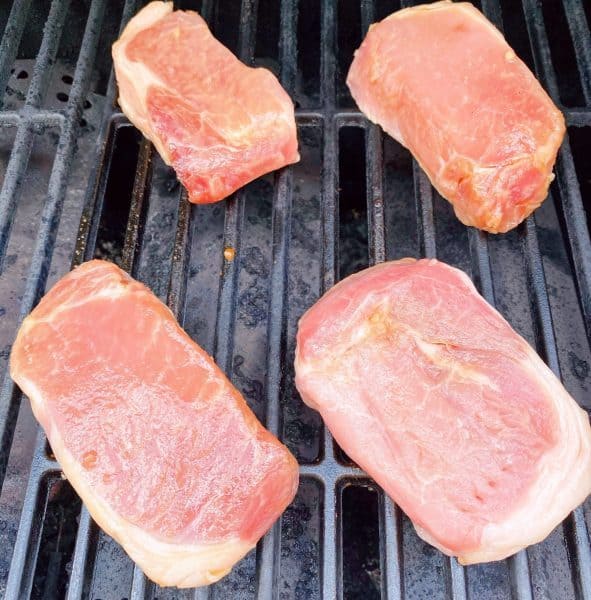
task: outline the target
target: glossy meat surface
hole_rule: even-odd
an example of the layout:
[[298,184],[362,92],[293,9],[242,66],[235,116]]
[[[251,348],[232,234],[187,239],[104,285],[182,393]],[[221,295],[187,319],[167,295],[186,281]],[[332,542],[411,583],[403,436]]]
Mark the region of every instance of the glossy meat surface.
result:
[[210,583],[227,573],[235,562],[256,544],[293,498],[298,484],[298,465],[287,449],[262,427],[241,396],[207,354],[181,330],[170,311],[147,289],[111,263],[91,260],[67,275],[49,292],[22,325],[12,350],[10,365],[12,377],[31,400],[34,413],[42,425],[67,478],[85,502],[95,520],[122,545],[148,576],[161,584],[185,587]]
[[459,219],[464,223],[495,233],[508,231],[517,225],[543,202],[553,177],[552,170],[565,131],[564,118],[525,64],[518,58],[497,29],[471,4],[443,1],[398,11],[371,27],[361,46],[356,52],[347,80],[352,94],[361,110],[411,151],[440,193],[451,202]]
[[173,167],[188,192],[192,203],[206,203],[220,200],[259,176],[299,160],[293,103],[274,75],[266,69],[247,67],[213,37],[205,22],[195,11],[172,11],[172,4],[155,1],[143,8],[129,23],[113,48],[114,65],[119,87],[119,102],[126,115],[155,145],[165,162]]
[[303,316],[298,329],[296,359],[296,385],[306,403],[319,411],[339,444],[407,513],[424,539],[465,563],[500,559],[542,539],[591,492],[591,433],[588,418],[534,351],[476,291],[466,274],[435,260],[406,259],[369,268],[340,282]]

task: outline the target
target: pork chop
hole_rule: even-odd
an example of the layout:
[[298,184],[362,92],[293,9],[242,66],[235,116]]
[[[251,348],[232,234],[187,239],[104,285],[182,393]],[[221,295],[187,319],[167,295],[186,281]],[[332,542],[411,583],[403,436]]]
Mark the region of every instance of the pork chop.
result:
[[189,194],[189,201],[196,203],[206,203],[218,201],[259,176],[299,160],[293,103],[274,75],[265,68],[250,68],[241,62],[211,34],[205,22],[195,11],[172,11],[172,3],[154,1],[143,8],[129,23],[112,49],[115,72],[119,88],[119,104],[129,119],[153,143],[166,163],[173,167]]
[[260,424],[243,399],[210,357],[182,331],[169,310],[146,288],[112,264],[96,260],[82,265],[59,281],[22,324],[10,357],[10,374],[30,400],[33,411],[43,428],[66,477],[81,497],[94,520],[120,544],[150,578],[161,585],[188,587],[209,584],[223,577],[256,543],[293,499],[298,483],[298,465],[287,449]]
[[441,195],[451,202],[458,218],[464,223],[494,233],[505,232],[515,227],[544,201],[553,178],[552,169],[565,132],[564,118],[527,67],[516,55],[496,28],[472,4],[443,1],[401,10],[372,26],[356,53],[346,81],[361,111],[411,151]]
[[465,273],[435,260],[405,259],[376,266],[351,276],[339,283],[302,317],[297,335],[296,384],[306,404],[318,410],[340,446],[383,487],[408,515],[422,538],[465,564],[501,559],[545,538],[591,491],[591,431],[588,417],[535,352],[478,293]]

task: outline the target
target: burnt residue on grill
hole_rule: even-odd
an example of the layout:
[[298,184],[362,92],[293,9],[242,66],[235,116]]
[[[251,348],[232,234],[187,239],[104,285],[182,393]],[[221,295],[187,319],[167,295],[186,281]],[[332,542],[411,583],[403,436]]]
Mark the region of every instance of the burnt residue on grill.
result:
[[216,35],[245,61],[275,71],[294,98],[302,161],[254,182],[223,203],[191,207],[174,174],[119,111],[111,74],[110,46],[118,31],[142,3],[129,0],[44,1],[17,0],[0,5],[0,83],[5,88],[0,120],[0,263],[0,356],[5,360],[21,314],[29,311],[46,287],[78,262],[98,256],[119,262],[169,304],[190,336],[217,358],[259,417],[292,449],[301,466],[301,485],[295,500],[266,539],[223,581],[204,591],[163,590],[147,581],[115,541],[96,528],[60,472],[32,415],[4,371],[0,405],[0,595],[9,598],[91,598],[302,599],[365,598],[404,599],[591,598],[591,562],[587,529],[591,524],[591,505],[588,501],[544,542],[508,560],[463,568],[418,538],[408,518],[334,444],[316,412],[304,405],[294,386],[293,359],[298,318],[336,280],[385,258],[437,256],[467,271],[482,292],[549,363],[582,406],[591,410],[591,245],[588,240],[591,210],[590,5],[582,0],[484,0],[478,3],[564,109],[570,134],[561,151],[550,198],[526,223],[507,235],[489,236],[464,227],[454,216],[452,207],[435,192],[408,152],[358,113],[344,82],[353,53],[370,23],[414,2],[383,0],[181,0],[176,7],[201,10]]

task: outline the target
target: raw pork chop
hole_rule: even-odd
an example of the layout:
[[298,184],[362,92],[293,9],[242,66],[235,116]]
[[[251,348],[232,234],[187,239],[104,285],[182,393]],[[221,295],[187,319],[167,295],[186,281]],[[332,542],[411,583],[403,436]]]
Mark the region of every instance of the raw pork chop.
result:
[[160,584],[190,587],[212,583],[228,573],[234,563],[251,549],[293,498],[298,482],[298,465],[287,449],[265,430],[212,359],[181,330],[170,311],[146,288],[112,264],[94,260],[79,267],[59,281],[23,323],[13,347],[10,363],[11,375],[28,397],[67,478],[82,498],[95,521],[122,545],[150,578]]
[[119,103],[127,116],[154,144],[167,164],[171,165],[188,191],[192,203],[207,203],[222,199],[250,181],[264,174],[299,160],[293,104],[273,74],[264,68],[249,68],[213,37],[204,20],[196,12],[172,11],[172,3],[152,2],[139,12],[129,23],[113,47],[114,66],[119,87]]
[[472,4],[443,2],[401,10],[371,26],[366,38],[357,51],[347,79],[352,95],[363,112],[413,153],[439,192],[453,204],[457,217],[464,223],[495,233],[508,231],[517,225],[543,202],[553,177],[552,168],[565,131],[564,119],[525,64],[518,58],[497,29]]
[[345,279],[325,295],[300,321],[296,356],[296,385],[306,403],[319,411],[341,447],[374,478],[411,518],[420,536],[449,555],[455,555],[465,564],[501,559],[545,538],[566,515],[584,500],[591,490],[591,431],[588,418],[534,351],[479,294],[465,274],[438,261],[406,259],[376,266]]

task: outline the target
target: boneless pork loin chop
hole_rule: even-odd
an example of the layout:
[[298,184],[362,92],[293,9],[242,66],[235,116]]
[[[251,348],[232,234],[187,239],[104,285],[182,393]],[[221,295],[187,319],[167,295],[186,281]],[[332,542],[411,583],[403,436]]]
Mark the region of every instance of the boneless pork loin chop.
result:
[[60,280],[23,322],[13,346],[10,361],[10,374],[30,400],[33,409],[67,478],[83,500],[94,520],[121,544],[147,575],[158,584],[190,587],[208,584],[220,579],[255,545],[293,498],[298,484],[298,465],[287,449],[259,423],[241,396],[207,354],[182,331],[170,311],[146,288],[109,262],[92,261],[82,265]]
[[498,30],[471,4],[444,1],[401,10],[372,26],[354,58],[346,81],[361,111],[411,151],[441,195],[451,202],[458,218],[464,223],[495,233],[508,231],[525,219],[546,198],[558,149],[564,136],[565,126],[563,117],[526,65],[519,59]]
[[591,431],[588,418],[537,354],[481,296],[464,273],[436,260],[407,259],[378,265],[344,279],[302,317],[297,335],[296,384],[306,404],[318,410],[339,444],[407,513],[422,538],[465,564],[501,559],[545,538],[591,492]]
[[119,104],[131,122],[151,140],[166,163],[173,167],[189,194],[189,201],[196,203],[207,203],[223,199],[242,186],[259,176],[299,160],[297,137],[293,103],[274,75],[265,68],[250,68],[241,62],[211,34],[205,22],[195,11],[172,11],[172,3],[155,1],[143,8],[129,23],[112,49],[115,72],[119,88]]

